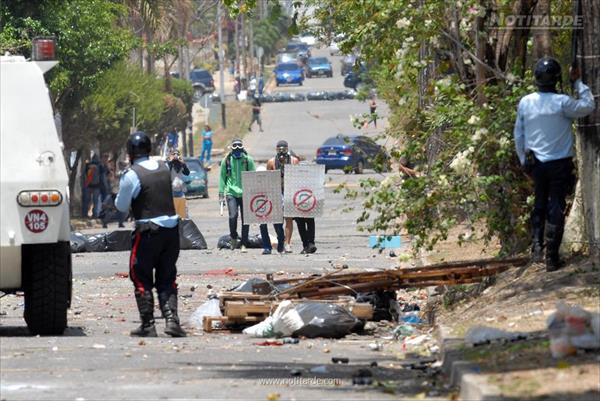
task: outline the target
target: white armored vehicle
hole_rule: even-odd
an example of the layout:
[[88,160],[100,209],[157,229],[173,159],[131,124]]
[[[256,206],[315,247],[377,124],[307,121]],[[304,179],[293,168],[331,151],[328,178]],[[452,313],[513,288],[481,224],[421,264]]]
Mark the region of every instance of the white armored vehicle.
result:
[[31,332],[35,334],[50,335],[62,334],[67,325],[67,310],[70,305],[72,281],[69,209],[68,174],[55,124],[49,93],[43,74],[57,64],[54,60],[54,39],[39,38],[34,40],[33,61],[28,61],[22,56],[0,56],[0,165],[0,205],[1,209],[0,230],[0,290],[4,294],[23,290],[25,299],[24,318]]

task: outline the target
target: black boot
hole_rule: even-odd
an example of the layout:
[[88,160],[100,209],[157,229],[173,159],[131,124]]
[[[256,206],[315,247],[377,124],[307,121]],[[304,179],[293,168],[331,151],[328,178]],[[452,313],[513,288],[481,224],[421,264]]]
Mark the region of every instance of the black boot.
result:
[[532,244],[531,263],[539,263],[543,261],[544,253],[543,254],[544,248],[544,229],[543,225],[540,227],[533,227],[532,234]]
[[162,313],[166,321],[165,333],[173,337],[186,337],[186,332],[181,328],[178,316],[177,307],[177,291],[176,291],[169,293],[159,293],[159,301]]
[[548,223],[546,225],[546,271],[549,272],[555,271],[559,269],[564,266],[564,262],[560,259],[559,254],[559,250],[562,239],[563,233],[563,228],[564,227]]
[[154,318],[154,300],[152,291],[146,291],[142,293],[136,289],[135,294],[136,301],[140,315],[141,325],[136,329],[130,332],[130,336],[149,337],[157,337]]

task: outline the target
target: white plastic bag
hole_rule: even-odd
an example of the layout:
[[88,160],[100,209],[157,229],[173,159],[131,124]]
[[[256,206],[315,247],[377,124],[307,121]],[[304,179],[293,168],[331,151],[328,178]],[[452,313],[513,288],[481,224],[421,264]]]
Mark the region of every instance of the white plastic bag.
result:
[[274,332],[283,337],[291,336],[295,331],[300,329],[305,324],[296,310],[293,303],[289,300],[281,302],[273,315],[273,326]]
[[248,327],[243,330],[243,333],[249,335],[253,337],[262,338],[271,338],[276,336],[274,332],[273,325],[273,317],[269,316],[263,321],[255,325]]
[[216,317],[221,317],[222,315],[219,303],[219,299],[215,297],[211,297],[206,302],[201,305],[194,311],[189,320],[189,325],[197,329],[203,329],[203,319],[205,316]]

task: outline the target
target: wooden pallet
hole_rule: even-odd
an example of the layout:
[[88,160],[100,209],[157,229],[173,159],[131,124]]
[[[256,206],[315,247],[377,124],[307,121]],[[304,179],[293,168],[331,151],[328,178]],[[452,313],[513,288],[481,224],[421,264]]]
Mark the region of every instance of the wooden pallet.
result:
[[[280,302],[276,301],[255,301],[249,302],[228,300],[224,302],[224,315],[233,320],[256,316],[265,318],[273,313],[278,307]],[[310,300],[310,302],[318,302],[339,304],[345,308],[359,319],[368,320],[372,318],[373,314],[373,306],[368,303],[357,303],[346,300]],[[306,302],[306,300],[297,300],[291,301],[295,303]]]

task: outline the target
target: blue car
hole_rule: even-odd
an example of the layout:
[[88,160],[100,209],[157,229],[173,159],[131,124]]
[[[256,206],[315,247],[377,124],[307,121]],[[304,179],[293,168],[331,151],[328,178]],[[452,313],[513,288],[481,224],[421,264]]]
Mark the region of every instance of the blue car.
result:
[[274,71],[276,79],[276,86],[284,84],[297,84],[301,86],[303,85],[304,77],[304,72],[302,67],[295,63],[282,63],[277,65]]
[[208,178],[206,170],[198,158],[185,158],[184,160],[191,173],[187,176],[183,176],[183,179],[186,186],[186,197],[195,197],[199,196],[204,198],[208,198]]
[[320,76],[333,77],[333,71],[332,66],[329,60],[325,57],[312,57],[308,59],[306,67],[306,75],[309,79],[314,76]]
[[341,169],[347,174],[353,171],[357,174],[362,174],[365,168],[371,168],[379,172],[389,170],[390,158],[385,149],[370,138],[365,136],[347,136],[340,134],[326,140],[318,149],[316,155],[316,163],[325,165],[325,170]]

